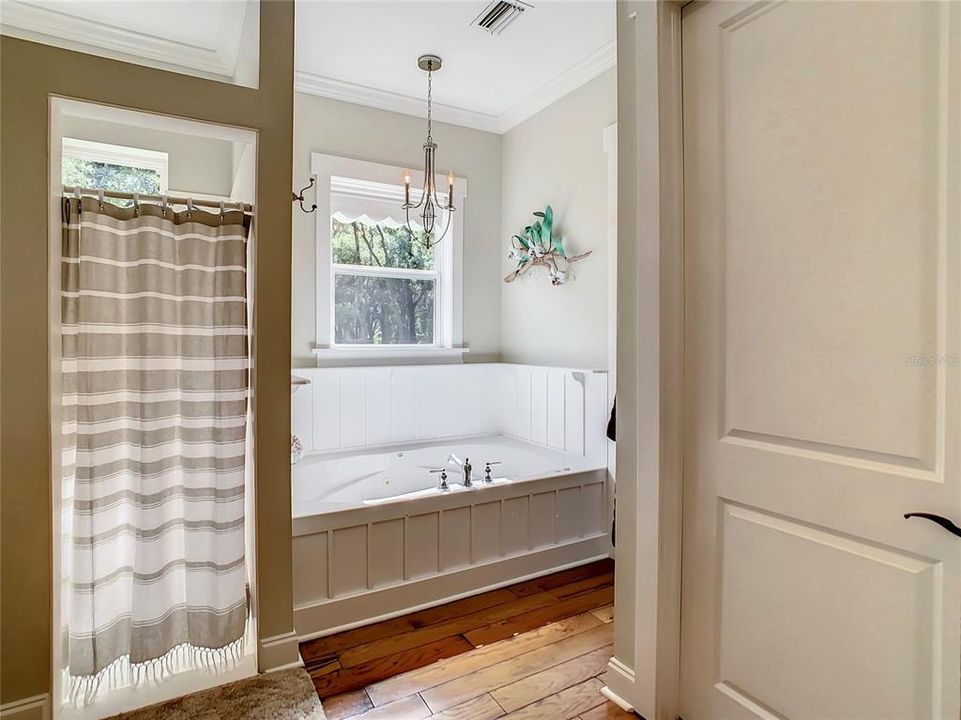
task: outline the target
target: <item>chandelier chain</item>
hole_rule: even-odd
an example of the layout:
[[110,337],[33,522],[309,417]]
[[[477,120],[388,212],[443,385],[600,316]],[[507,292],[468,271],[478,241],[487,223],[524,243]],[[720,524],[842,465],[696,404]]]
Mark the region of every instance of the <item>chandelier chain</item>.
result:
[[429,145],[432,141],[432,115],[431,111],[432,105],[432,71],[429,65],[428,74],[428,86],[427,109],[427,141]]

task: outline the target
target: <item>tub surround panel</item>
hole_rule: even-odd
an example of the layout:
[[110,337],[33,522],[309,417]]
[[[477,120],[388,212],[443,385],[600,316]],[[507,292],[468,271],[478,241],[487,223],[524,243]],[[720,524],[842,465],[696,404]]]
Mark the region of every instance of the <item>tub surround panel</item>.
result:
[[301,439],[308,453],[371,447],[418,440],[502,434],[588,457],[606,458],[607,373],[599,371],[493,363],[460,365],[335,368],[299,368],[296,373],[312,382],[292,396],[292,429]]
[[[411,505],[424,512],[381,520],[385,514],[399,510],[384,505],[302,518],[293,540],[296,629],[301,639],[323,635],[366,622],[517,581],[522,575],[543,574],[609,554],[604,502],[607,471],[602,469],[490,488],[481,491],[419,500]],[[308,520],[314,527],[305,529]]]
[[[524,573],[553,571],[560,565],[586,561],[609,551],[605,497],[607,474],[604,468],[485,488],[471,492],[429,496],[415,501],[369,506],[294,519],[293,546],[295,572],[294,591],[297,633],[303,638],[328,633],[376,616],[410,610],[414,605],[440,601],[465,592],[480,592],[492,584],[516,581],[518,562]],[[535,557],[543,564],[528,564]]]

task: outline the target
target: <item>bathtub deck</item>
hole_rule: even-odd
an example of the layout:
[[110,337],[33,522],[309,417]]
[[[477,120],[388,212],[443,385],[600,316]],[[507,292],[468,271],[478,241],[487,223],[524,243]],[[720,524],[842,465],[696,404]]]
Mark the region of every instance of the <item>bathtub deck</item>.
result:
[[330,720],[349,718],[413,720],[432,717],[484,719],[504,718],[582,718],[586,720],[633,717],[607,702],[599,693],[612,649],[613,564],[607,559],[411,614],[301,644],[300,651]]

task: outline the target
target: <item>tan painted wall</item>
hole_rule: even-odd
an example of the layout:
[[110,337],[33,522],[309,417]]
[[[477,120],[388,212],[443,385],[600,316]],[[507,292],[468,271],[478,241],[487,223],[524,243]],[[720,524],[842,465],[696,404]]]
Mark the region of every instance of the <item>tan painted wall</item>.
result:
[[244,88],[138,66],[3,37],[0,42],[0,280],[0,556],[3,576],[0,604],[0,703],[49,692],[51,677],[51,533],[48,380],[47,234],[48,96],[52,94],[252,129],[258,131],[256,288],[254,352],[254,406],[258,543],[259,631],[262,638],[292,630],[289,455],[289,416],[292,127],[294,7],[288,0],[261,3],[260,89]]
[[[468,193],[464,210],[463,299],[463,338],[470,351],[464,358],[465,362],[497,361],[500,343],[499,305],[500,301],[501,135],[435,122],[434,137],[438,145],[439,171],[446,173],[449,168],[468,181]],[[294,182],[298,190],[309,181],[311,152],[316,152],[415,168],[422,166],[425,119],[301,93],[295,93]],[[311,351],[316,341],[316,257],[315,216],[297,212],[294,217],[293,274],[293,358],[295,367],[315,367],[316,360]]]

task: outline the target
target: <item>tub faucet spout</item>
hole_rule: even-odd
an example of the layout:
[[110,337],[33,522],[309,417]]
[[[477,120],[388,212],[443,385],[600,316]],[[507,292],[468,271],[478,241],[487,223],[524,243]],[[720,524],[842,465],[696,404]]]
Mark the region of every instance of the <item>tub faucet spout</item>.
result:
[[468,488],[472,486],[472,467],[469,458],[462,460],[455,454],[451,453],[448,459],[448,464],[454,465],[460,467],[463,473],[464,479],[464,486]]

